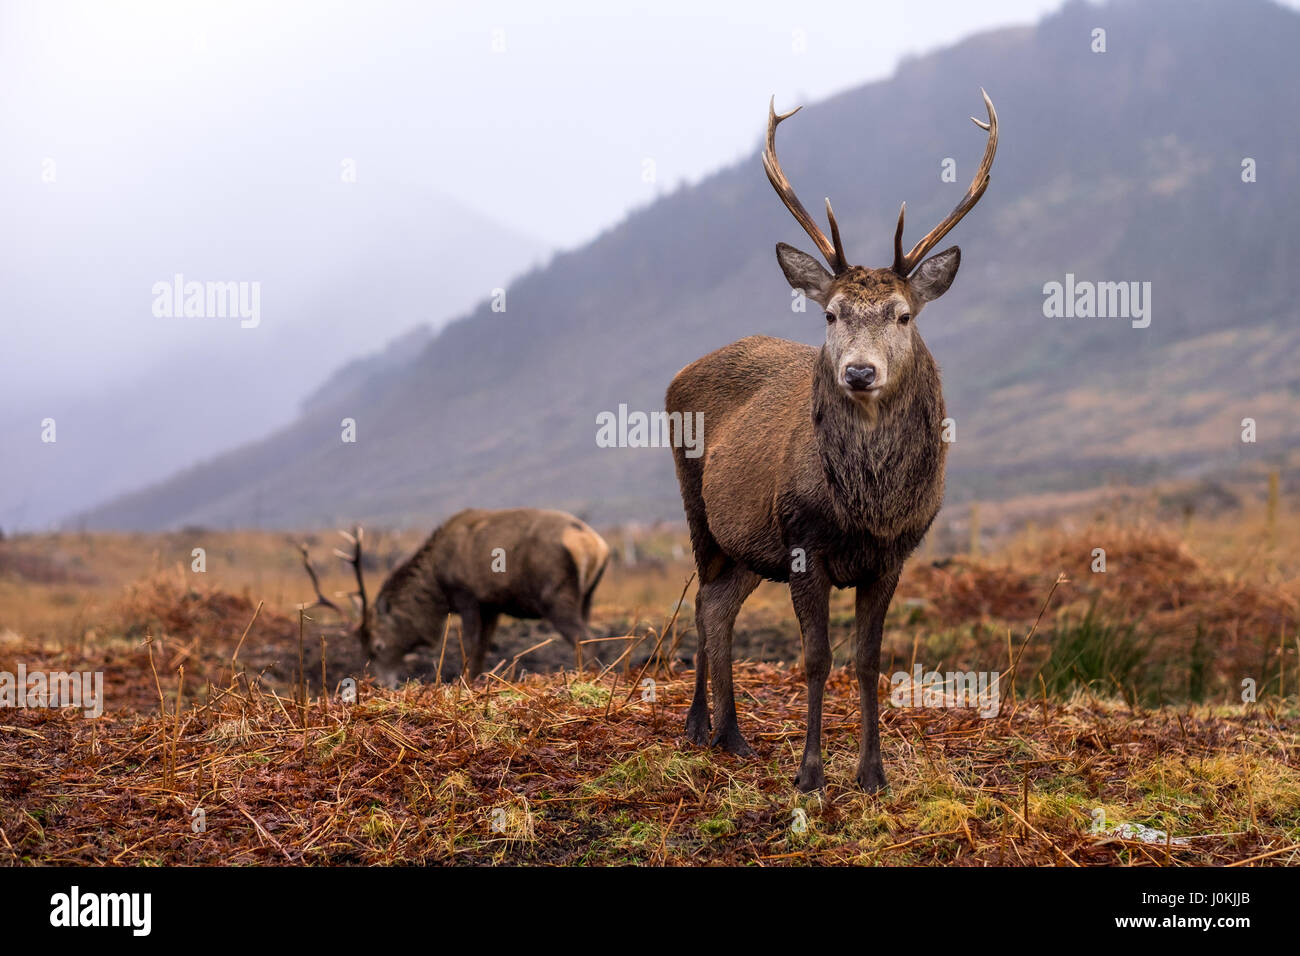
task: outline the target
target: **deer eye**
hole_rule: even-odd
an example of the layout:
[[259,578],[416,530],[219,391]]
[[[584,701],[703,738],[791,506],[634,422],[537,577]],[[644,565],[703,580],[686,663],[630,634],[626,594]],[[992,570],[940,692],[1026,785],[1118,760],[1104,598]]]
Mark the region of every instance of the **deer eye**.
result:
[[825,317],[828,323],[833,323],[836,319],[835,315],[829,311],[825,311]]
[[911,317],[910,313],[904,313],[898,316],[898,321],[900,325],[907,325],[910,321],[912,317]]

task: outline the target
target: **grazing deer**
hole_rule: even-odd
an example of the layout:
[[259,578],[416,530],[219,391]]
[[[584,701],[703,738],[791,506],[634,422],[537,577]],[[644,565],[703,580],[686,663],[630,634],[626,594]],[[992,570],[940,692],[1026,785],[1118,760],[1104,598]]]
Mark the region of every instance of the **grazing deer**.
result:
[[[902,248],[905,203],[899,214],[890,269],[848,266],[829,199],[826,206],[832,237],[828,239],[799,201],[775,158],[775,128],[796,111],[779,116],[770,104],[763,163],[771,185],[832,267],[829,273],[811,256],[781,242],[776,257],[788,282],[824,308],[827,336],[821,349],[765,336],[748,337],[700,358],[677,373],[666,394],[668,412],[704,412],[704,454],[692,458],[675,446],[675,463],[698,570],[696,682],[685,728],[688,739],[741,755],[753,754],[737,723],[732,674],[732,630],[739,608],[761,579],[788,582],[803,641],[808,691],[806,746],[795,784],[804,793],[825,786],[820,734],[823,697],[831,661],[827,628],[830,587],[856,587],[856,665],[861,711],[859,786],[874,792],[887,784],[880,753],[877,690],[883,623],[904,561],[919,544],[941,506],[946,446],[940,436],[945,412],[938,370],[913,321],[926,303],[946,292],[961,261],[957,246],[921,260],[975,205],[987,187],[998,140],[997,114],[986,93],[988,124],[971,118],[988,133],[986,149],[971,186],[953,211],[904,255]],[[706,687],[712,678],[714,712],[711,724]]]
[[[502,612],[517,618],[548,620],[574,647],[587,638],[592,596],[608,562],[609,548],[601,536],[576,517],[560,511],[532,509],[467,510],[457,513],[433,532],[418,551],[389,575],[371,608],[368,604],[362,575],[361,530],[347,536],[353,544],[353,554],[335,553],[352,563],[358,586],[360,620],[355,631],[378,679],[392,687],[399,681],[403,656],[419,644],[437,645],[450,612],[460,615],[466,650],[463,672],[470,681],[481,673],[485,653]],[[300,548],[317,596],[316,605],[341,610],[322,593],[304,545]]]

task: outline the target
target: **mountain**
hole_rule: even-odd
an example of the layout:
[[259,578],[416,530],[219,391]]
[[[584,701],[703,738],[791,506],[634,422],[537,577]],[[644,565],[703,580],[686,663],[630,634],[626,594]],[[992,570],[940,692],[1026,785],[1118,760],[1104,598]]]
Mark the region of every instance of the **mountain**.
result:
[[[917,320],[941,367],[957,437],[949,458],[949,500],[1090,488],[1107,481],[1214,475],[1287,459],[1300,445],[1300,324],[1296,320],[1300,208],[1298,135],[1300,15],[1260,0],[1122,0],[1101,7],[1073,2],[1035,26],[991,32],[901,64],[893,77],[809,106],[781,127],[779,146],[784,169],[806,202],[832,196],[850,261],[885,266],[900,200],[908,200],[908,244],[941,219],[966,189],[985,141],[966,116],[982,114],[979,88],[987,88],[999,111],[1002,143],[984,199],[945,241],[962,245],[963,264],[952,290]],[[593,241],[510,283],[504,312],[484,301],[401,363],[385,363],[316,399],[290,427],[86,514],[89,527],[152,528],[185,524],[307,526],[353,521],[425,525],[463,505],[550,504],[602,521],[681,517],[670,455],[665,449],[597,447],[597,415],[620,409],[657,411],[672,374],[701,354],[746,334],[763,333],[818,343],[823,321],[816,310],[795,314],[772,249],[778,240],[812,248],[766,182],[758,152],[769,90],[754,91],[755,152],[742,162],[643,208]],[[1149,283],[1150,320],[1047,317],[1045,287],[1070,281]],[[1241,442],[1241,420],[1257,420],[1258,442]],[[342,419],[356,420],[357,442],[340,441]],[[940,181],[945,158],[956,159],[956,182]],[[1106,51],[1094,52],[1094,29],[1105,29]],[[1253,161],[1257,181],[1242,181],[1246,160]],[[778,109],[796,105],[778,92]]]
[[[71,188],[45,195],[16,191],[28,223],[40,222],[45,235],[14,231],[0,266],[0,312],[46,323],[38,363],[65,366],[75,345],[52,331],[75,328],[81,315],[121,330],[122,342],[145,340],[140,349],[120,348],[119,369],[96,363],[81,373],[23,383],[33,364],[31,345],[0,358],[0,443],[7,465],[0,502],[0,528],[38,528],[292,424],[307,393],[321,388],[329,370],[380,341],[399,335],[403,359],[431,338],[432,331],[547,254],[542,242],[521,236],[446,197],[399,183],[250,186],[236,198],[206,183],[154,183],[158,196],[109,197]],[[172,282],[176,272],[195,281],[246,279],[260,287],[260,316],[246,329],[239,318],[161,318],[152,314],[154,282]],[[56,442],[43,443],[41,421],[54,418]],[[149,210],[142,223],[120,225],[128,210]],[[213,189],[181,206],[164,200]],[[490,261],[477,253],[484,247],[495,251]]]

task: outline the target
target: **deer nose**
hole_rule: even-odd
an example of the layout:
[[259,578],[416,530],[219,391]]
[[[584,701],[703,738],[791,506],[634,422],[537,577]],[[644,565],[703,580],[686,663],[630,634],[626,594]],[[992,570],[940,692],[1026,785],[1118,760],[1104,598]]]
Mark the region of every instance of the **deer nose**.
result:
[[876,366],[868,365],[847,367],[844,374],[846,384],[853,390],[865,390],[871,388],[876,379],[877,373]]

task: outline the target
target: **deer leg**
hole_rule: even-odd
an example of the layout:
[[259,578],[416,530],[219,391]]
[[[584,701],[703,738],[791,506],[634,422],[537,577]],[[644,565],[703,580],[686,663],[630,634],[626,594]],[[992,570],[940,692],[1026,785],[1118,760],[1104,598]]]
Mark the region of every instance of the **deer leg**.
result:
[[857,783],[870,794],[887,787],[881,754],[878,714],[878,691],[880,656],[884,620],[898,580],[898,571],[857,588],[855,605],[856,667],[859,689],[861,718],[859,763],[856,777]]
[[698,611],[699,601],[697,592],[697,612],[696,617],[697,649],[695,657],[695,684],[692,702],[687,714],[684,732],[689,741],[700,746],[707,746],[710,740],[712,729],[708,704],[708,665],[706,633],[702,616]]
[[688,711],[683,733],[689,741],[699,746],[708,746],[712,738],[712,727],[708,699],[708,679],[709,673],[707,629],[704,612],[706,569],[699,563],[699,577],[701,582],[697,590],[695,611],[697,642],[695,661],[695,682],[692,703]]
[[824,788],[825,781],[821,742],[822,716],[825,685],[829,674],[831,659],[828,631],[829,599],[830,583],[815,565],[806,570],[792,575],[790,586],[792,600],[802,634],[807,685],[808,708],[805,747],[800,768],[794,782],[799,791],[806,793]]
[[732,646],[734,621],[744,601],[761,580],[758,575],[737,564],[733,564],[712,580],[701,585],[697,598],[697,619],[707,636],[708,674],[712,681],[715,725],[709,744],[739,756],[753,756],[754,752],[741,733],[738,724],[734,697],[732,663]]
[[478,607],[479,621],[478,636],[471,652],[473,676],[476,678],[483,671],[485,655],[489,648],[499,620],[499,612],[485,604]]
[[463,639],[466,659],[462,661],[462,674],[468,682],[474,682],[481,672],[484,650],[482,639],[480,607],[476,601],[468,600],[457,606],[456,610],[461,619]]
[[603,565],[589,584],[585,593],[582,598],[580,613],[584,624],[590,625],[590,616],[594,593],[602,578],[605,570]]
[[[711,740],[712,730],[708,699],[708,685],[709,673],[707,632],[701,605],[705,582],[716,576],[716,572],[726,566],[726,559],[708,530],[701,503],[694,509],[687,503],[687,517],[699,582],[696,599],[695,616],[697,643],[695,658],[695,684],[692,702],[686,718],[684,732],[687,740],[700,746],[707,746]],[[700,474],[685,465],[690,461],[680,457],[677,462],[678,473],[683,483],[684,500],[692,500],[685,489],[693,488],[693,501],[700,502]]]

